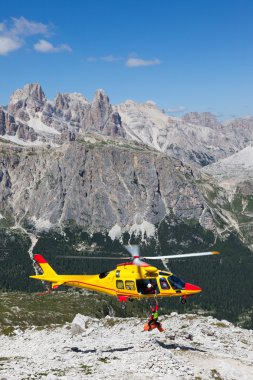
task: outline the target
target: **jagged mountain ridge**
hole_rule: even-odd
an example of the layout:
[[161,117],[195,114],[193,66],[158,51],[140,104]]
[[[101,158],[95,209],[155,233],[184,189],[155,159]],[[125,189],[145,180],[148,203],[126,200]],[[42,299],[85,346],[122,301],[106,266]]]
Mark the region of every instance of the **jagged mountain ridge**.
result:
[[[107,96],[103,90],[98,90],[93,100],[90,104],[83,95],[77,93],[67,94],[58,94],[53,101],[47,100],[43,91],[39,84],[30,84],[21,89],[15,91],[11,98],[8,106],[0,110],[0,133],[2,137],[15,136],[25,141],[45,143],[50,144],[54,143],[61,144],[65,141],[73,141],[78,133],[84,134],[88,131],[93,131],[106,136],[113,136],[118,135],[124,137],[125,133],[122,129],[119,115],[114,112]],[[17,134],[18,128],[20,123],[28,128],[30,132],[29,136]],[[6,122],[11,118],[12,123]],[[22,141],[13,140],[21,144]]]
[[91,103],[81,94],[76,93],[68,94],[58,94],[53,101],[47,100],[40,84],[30,84],[21,89],[15,91],[11,98],[9,105],[5,108],[0,109],[0,135],[24,145],[28,141],[32,144],[61,144],[67,141],[71,141],[90,132],[112,137],[138,141],[195,166],[204,166],[226,157],[246,147],[253,139],[253,118],[241,118],[222,124],[212,114],[192,112],[187,114],[182,118],[169,117],[164,111],[158,109],[153,102],[149,101],[143,104],[139,104],[129,100],[119,105],[111,106],[108,97],[103,90],[98,90]]
[[151,101],[144,104],[138,104],[132,101],[128,101],[115,107],[121,117],[123,126],[130,138],[144,142],[169,155],[195,166],[204,166],[226,157],[234,153],[248,145],[253,139],[253,118],[238,119],[223,125],[211,113],[200,113],[194,112],[184,115],[183,119],[170,117],[156,107]]

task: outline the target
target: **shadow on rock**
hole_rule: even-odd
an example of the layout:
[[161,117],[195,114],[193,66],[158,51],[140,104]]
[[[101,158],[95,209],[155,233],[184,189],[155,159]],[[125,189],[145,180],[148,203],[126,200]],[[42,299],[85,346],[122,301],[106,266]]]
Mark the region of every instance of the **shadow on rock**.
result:
[[71,349],[70,347],[71,351],[79,353],[83,353],[85,354],[90,353],[94,353],[98,351],[95,349],[86,350],[82,350],[77,347],[71,347]]
[[127,351],[134,348],[133,346],[129,346],[131,347],[122,348],[118,348],[106,350],[101,351],[104,352],[112,352],[110,353],[118,351],[120,351],[118,352],[123,351]]
[[206,351],[196,348],[189,346],[185,346],[174,343],[172,344],[167,344],[161,341],[157,340],[156,339],[156,343],[160,346],[165,349],[171,349],[171,350],[179,348],[180,350],[187,351],[191,351],[206,352]]
[[[85,350],[80,349],[77,347],[66,347],[69,349],[74,352],[86,354],[91,353],[96,353],[97,351],[97,349],[93,349]],[[100,350],[100,352],[111,352],[109,353],[117,352],[121,352],[130,350],[134,348],[135,347],[131,346],[129,347],[120,348],[116,348],[105,350]]]

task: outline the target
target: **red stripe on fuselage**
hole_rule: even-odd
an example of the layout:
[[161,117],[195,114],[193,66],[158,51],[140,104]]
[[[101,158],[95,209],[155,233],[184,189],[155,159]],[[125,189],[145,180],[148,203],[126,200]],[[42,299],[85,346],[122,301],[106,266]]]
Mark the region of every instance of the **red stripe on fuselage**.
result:
[[[67,281],[63,283],[65,284],[72,283],[76,283],[85,284],[83,285],[91,286],[99,288],[108,290],[117,292],[114,288],[109,288],[101,286],[95,284],[87,283],[79,281],[72,280],[74,281]],[[133,294],[131,293],[120,293],[120,295],[125,295],[129,296]]]

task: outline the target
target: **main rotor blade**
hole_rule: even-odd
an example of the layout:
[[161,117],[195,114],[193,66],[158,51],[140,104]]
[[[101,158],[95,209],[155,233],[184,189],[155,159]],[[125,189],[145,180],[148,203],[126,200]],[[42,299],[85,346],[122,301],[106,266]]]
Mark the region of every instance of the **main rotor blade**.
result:
[[133,258],[129,257],[111,257],[93,256],[74,256],[68,255],[69,256],[59,255],[55,257],[57,258],[61,258],[72,259],[72,258],[77,259],[100,259],[117,260],[121,261],[124,260],[129,260]]
[[125,245],[124,248],[131,254],[133,258],[138,257],[139,257],[139,255],[140,247],[137,245]]
[[210,252],[192,253],[183,254],[175,255],[162,256],[148,257],[146,256],[142,258],[144,259],[154,260],[171,259],[183,258],[192,257],[204,256],[220,254],[220,252],[216,251],[210,251]]

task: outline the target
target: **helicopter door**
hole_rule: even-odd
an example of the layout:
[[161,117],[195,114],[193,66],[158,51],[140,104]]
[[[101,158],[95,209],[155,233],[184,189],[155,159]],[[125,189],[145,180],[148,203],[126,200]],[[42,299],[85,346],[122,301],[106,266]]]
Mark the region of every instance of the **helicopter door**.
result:
[[155,294],[160,292],[157,284],[157,280],[152,278],[150,279],[137,279],[136,281],[137,289],[138,293],[143,294]]

